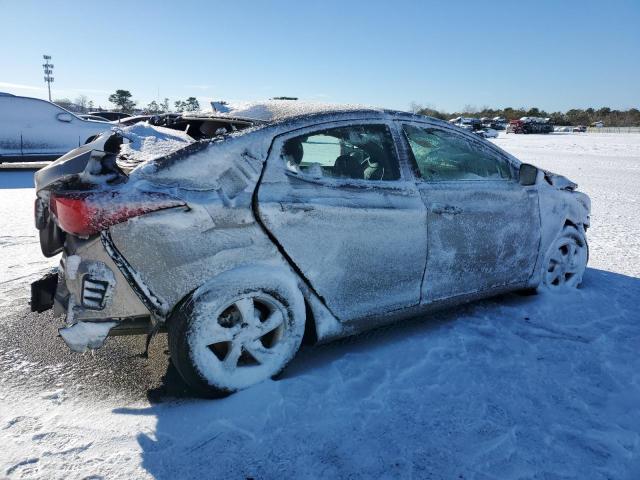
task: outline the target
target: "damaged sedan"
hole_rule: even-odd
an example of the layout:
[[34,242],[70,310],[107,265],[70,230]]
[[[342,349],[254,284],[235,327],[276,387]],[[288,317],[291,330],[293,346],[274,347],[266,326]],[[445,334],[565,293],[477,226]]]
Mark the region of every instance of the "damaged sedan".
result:
[[354,106],[317,105],[293,101],[274,101],[240,106],[199,124],[185,122],[200,135],[186,133],[185,128],[171,129],[171,118],[163,125],[139,124],[106,133],[36,173],[36,220],[44,256],[62,255],[59,269],[32,285],[32,310],[43,311],[52,307],[67,320],[59,334],[76,352],[100,347],[108,335],[167,332],[172,363],[188,385],[202,395],[220,395],[243,389],[280,373],[294,357],[303,340],[323,342],[448,306],[510,291],[546,288],[560,291],[579,286],[586,267],[590,201],[571,181],[521,162],[489,142],[447,122],[407,113]]

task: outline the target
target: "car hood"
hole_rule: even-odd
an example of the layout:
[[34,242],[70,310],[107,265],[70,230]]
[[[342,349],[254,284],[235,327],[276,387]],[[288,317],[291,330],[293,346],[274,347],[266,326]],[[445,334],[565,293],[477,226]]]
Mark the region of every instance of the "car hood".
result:
[[567,178],[563,176],[546,170],[542,170],[544,174],[544,178],[547,183],[552,186],[560,190],[574,191],[577,189],[578,185]]

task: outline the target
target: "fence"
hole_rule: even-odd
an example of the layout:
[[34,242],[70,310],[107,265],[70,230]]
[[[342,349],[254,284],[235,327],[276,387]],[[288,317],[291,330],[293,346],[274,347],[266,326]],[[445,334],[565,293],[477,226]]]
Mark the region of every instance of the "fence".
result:
[[601,128],[595,127],[588,127],[587,130],[588,133],[635,133],[640,134],[640,127],[599,127]]

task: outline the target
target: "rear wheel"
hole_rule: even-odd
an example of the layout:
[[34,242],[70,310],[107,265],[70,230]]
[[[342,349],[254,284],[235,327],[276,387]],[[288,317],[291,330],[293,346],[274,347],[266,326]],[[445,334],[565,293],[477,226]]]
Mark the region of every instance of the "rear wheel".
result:
[[169,320],[169,342],[171,357],[176,368],[188,385],[202,394],[213,396],[231,393],[268,379],[282,371],[298,350],[304,333],[305,321],[305,307],[302,295],[293,281],[283,281],[283,277],[266,270],[248,268],[225,273],[212,282],[200,288],[172,314]]
[[588,255],[588,247],[585,235],[582,231],[571,225],[566,225],[552,245],[547,256],[546,264],[546,268],[543,274],[543,283],[545,287],[551,290],[561,290],[575,288],[582,282],[582,278],[587,265]]

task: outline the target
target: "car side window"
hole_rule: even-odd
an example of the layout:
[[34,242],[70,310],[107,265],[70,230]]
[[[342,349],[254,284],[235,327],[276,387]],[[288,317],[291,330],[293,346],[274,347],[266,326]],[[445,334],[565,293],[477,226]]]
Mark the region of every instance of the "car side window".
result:
[[390,131],[386,125],[352,125],[321,130],[289,139],[284,143],[281,155],[290,171],[305,174],[315,178],[330,178],[389,181],[400,179],[399,165]]
[[441,129],[404,124],[403,129],[421,177],[427,182],[482,180],[486,179],[497,180],[512,178],[512,173],[508,162],[490,149],[459,134]]

